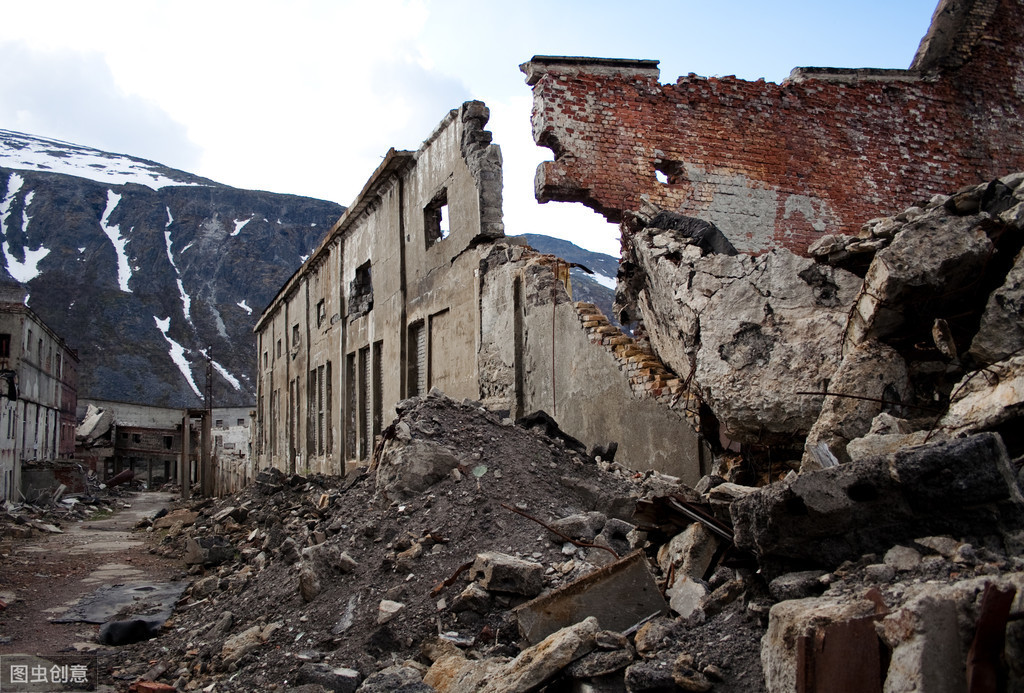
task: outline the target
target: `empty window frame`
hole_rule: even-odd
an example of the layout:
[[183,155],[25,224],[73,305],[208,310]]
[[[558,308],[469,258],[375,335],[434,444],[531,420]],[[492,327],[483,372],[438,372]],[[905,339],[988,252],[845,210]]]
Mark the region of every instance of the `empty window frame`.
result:
[[326,313],[325,300],[321,299],[316,306],[316,321],[317,327],[321,327],[324,322],[326,318]]
[[11,334],[0,334],[0,358],[10,358]]
[[442,189],[424,209],[424,228],[425,246],[429,248],[448,237],[450,233],[450,222],[448,202],[446,189]]
[[294,348],[299,344],[300,340],[300,327],[298,323],[295,323],[292,328],[291,343],[291,347]]
[[371,263],[368,261],[356,268],[355,275],[349,287],[349,313],[352,318],[369,312],[373,306],[373,295]]

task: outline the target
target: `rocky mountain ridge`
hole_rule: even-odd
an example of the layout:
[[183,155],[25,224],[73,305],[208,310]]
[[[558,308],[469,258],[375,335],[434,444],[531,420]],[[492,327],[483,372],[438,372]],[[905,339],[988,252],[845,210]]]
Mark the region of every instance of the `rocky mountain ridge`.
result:
[[[0,249],[6,274],[26,287],[30,307],[80,354],[79,397],[178,407],[200,405],[205,388],[207,355],[212,359],[214,404],[218,406],[244,406],[256,401],[250,373],[254,364],[252,327],[260,313],[345,209],[325,200],[234,188],[147,160],[0,129]],[[574,278],[579,295],[610,310],[616,258],[589,253],[564,241],[533,235],[528,240],[544,252],[559,252],[567,261],[593,266],[597,280],[575,269]]]

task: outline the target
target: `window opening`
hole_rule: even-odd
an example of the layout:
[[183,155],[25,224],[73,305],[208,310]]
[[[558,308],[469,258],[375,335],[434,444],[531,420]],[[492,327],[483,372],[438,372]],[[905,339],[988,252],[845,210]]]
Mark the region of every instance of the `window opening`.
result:
[[654,164],[655,170],[655,176],[657,181],[665,185],[673,185],[682,182],[684,173],[682,164],[678,162],[659,159],[656,159]]
[[429,248],[449,236],[450,232],[449,212],[446,189],[442,189],[424,209],[425,246]]
[[356,269],[355,276],[349,287],[349,313],[352,318],[369,312],[373,306],[373,297],[371,263],[367,261]]

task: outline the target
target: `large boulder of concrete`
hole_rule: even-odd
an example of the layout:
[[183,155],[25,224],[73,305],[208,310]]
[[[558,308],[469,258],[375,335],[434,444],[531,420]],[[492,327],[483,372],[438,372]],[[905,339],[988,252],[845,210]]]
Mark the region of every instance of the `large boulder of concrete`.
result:
[[[1024,350],[1024,251],[1020,251],[1002,286],[990,295],[982,317],[979,329],[971,343],[969,355],[974,361],[983,364],[993,364]],[[1024,202],[1017,206],[1024,209]]]
[[829,392],[836,393],[826,397],[819,417],[808,435],[801,470],[805,471],[822,468],[812,451],[817,445],[824,444],[835,458],[842,463],[851,461],[846,449],[849,442],[867,434],[875,417],[886,408],[898,405],[908,398],[909,379],[904,359],[893,348],[876,341],[868,341],[858,346],[845,356],[829,385]]
[[403,439],[399,437],[387,441],[383,444],[376,476],[377,489],[384,492],[389,499],[403,499],[415,496],[423,492],[441,480],[465,462],[448,448],[428,440],[418,439]]
[[854,275],[778,249],[760,256],[709,254],[692,239],[670,230],[643,228],[627,236],[618,304],[641,315],[653,346],[661,359],[682,377],[692,377],[692,385],[715,414],[726,436],[736,441],[765,442],[774,436],[789,440],[807,433],[819,415],[823,397],[804,394],[819,392],[832,377],[840,361],[843,336],[850,308],[862,281]]
[[917,537],[954,531],[961,534],[987,536],[1021,527],[1022,500],[1004,444],[998,434],[984,433],[960,439],[901,450],[889,458],[875,458],[803,474],[794,479],[767,486],[730,505],[736,544],[758,554],[766,572],[803,565],[830,569],[869,552],[883,553],[890,547]]
[[951,215],[944,207],[937,207],[901,227],[888,247],[878,251],[867,272],[847,328],[848,349],[871,339],[883,339],[900,331],[930,329],[935,318],[953,312],[949,309],[967,295],[965,288],[983,274],[995,248],[984,228],[989,215],[984,212],[962,216]]
[[1007,424],[1024,414],[1024,352],[982,370],[967,374],[954,389],[949,408],[939,423],[943,430],[956,435],[985,430],[990,430]]

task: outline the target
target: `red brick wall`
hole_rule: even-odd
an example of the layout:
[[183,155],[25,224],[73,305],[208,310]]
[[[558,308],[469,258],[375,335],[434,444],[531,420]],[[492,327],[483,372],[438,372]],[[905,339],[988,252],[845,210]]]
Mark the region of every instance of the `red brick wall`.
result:
[[[974,0],[990,8],[972,16],[977,25],[961,29],[960,40],[951,49],[971,56],[961,67],[942,66],[929,73],[906,70],[803,70],[781,84],[725,78],[681,77],[676,84],[660,85],[655,61],[536,58],[523,66],[534,92],[534,141],[553,150],[556,161],[543,163],[538,173],[538,200],[582,201],[613,221],[620,221],[622,211],[639,209],[641,194],[660,206],[715,222],[740,250],[755,252],[782,245],[800,253],[823,233],[855,233],[866,219],[895,213],[931,195],[1024,169],[1024,0]],[[659,168],[669,175],[666,183],[655,178]]]

